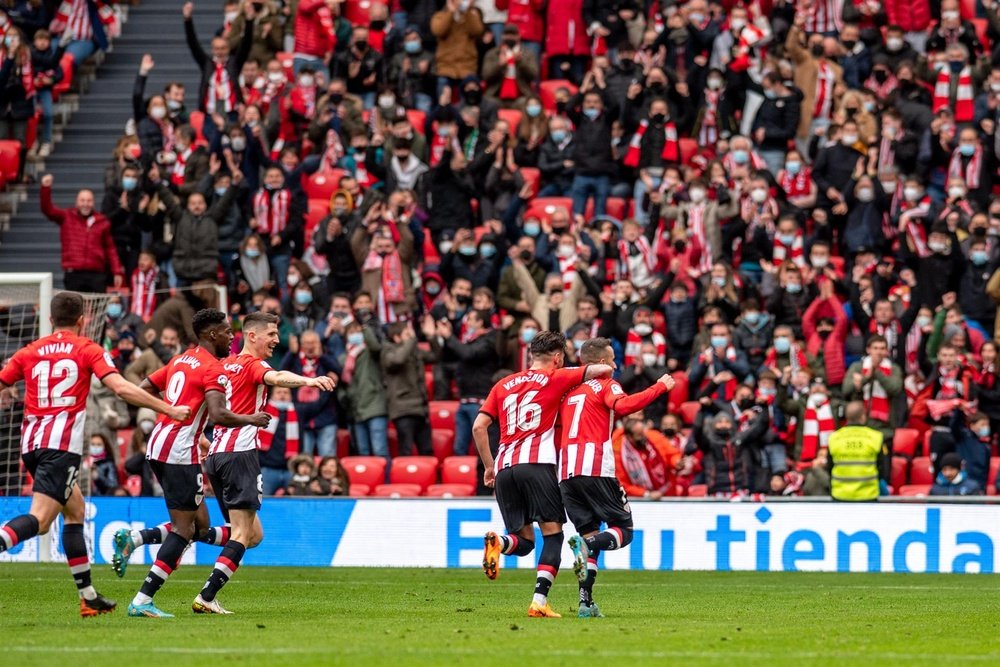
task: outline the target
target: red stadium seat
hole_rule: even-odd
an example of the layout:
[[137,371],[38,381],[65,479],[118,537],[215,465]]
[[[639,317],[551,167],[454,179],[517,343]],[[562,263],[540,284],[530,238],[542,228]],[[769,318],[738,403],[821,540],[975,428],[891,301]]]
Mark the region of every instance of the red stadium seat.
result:
[[340,180],[347,172],[341,169],[334,169],[323,172],[318,172],[302,179],[302,185],[303,189],[308,199],[324,200],[329,203],[333,194],[339,187]]
[[477,467],[478,463],[478,457],[474,456],[450,456],[443,461],[441,473],[441,480],[443,484],[464,484],[476,486],[478,479]]
[[905,485],[900,488],[898,495],[902,497],[925,497],[930,494],[931,484],[912,484],[908,485]]
[[680,416],[683,424],[689,426],[693,424],[697,414],[701,408],[701,404],[696,401],[686,401],[680,405]]
[[422,490],[420,486],[415,484],[383,484],[376,486],[372,495],[377,497],[401,498],[406,497],[416,497],[420,496]]
[[394,484],[417,484],[422,491],[437,481],[438,460],[431,456],[403,456],[394,458],[390,472],[390,482]]
[[464,497],[475,496],[475,487],[471,485],[459,484],[436,484],[430,486],[426,491],[426,495],[430,497],[441,497],[445,498]]
[[522,117],[522,111],[515,109],[504,109],[502,108],[498,110],[498,119],[506,121],[509,126],[509,136],[515,136]]
[[304,217],[304,236],[307,245],[316,229],[322,221],[330,212],[328,200],[316,199],[309,199],[307,211]]
[[892,464],[890,482],[891,486],[898,491],[902,486],[906,485],[909,463],[908,459],[895,455],[892,459]]
[[434,396],[434,377],[433,370],[425,367],[425,384],[427,391],[427,396]]
[[960,0],[959,4],[960,6],[960,12],[961,18],[969,20],[976,18],[977,15],[976,10],[976,0]]
[[349,0],[341,4],[343,17],[353,25],[360,25],[367,26],[370,21],[370,9],[372,4],[372,0]]
[[539,191],[541,174],[539,169],[531,167],[522,167],[518,170],[522,178],[526,183],[531,185],[531,196],[536,197]]
[[73,83],[73,71],[74,57],[70,53],[65,53],[60,60],[60,65],[63,75],[62,80],[55,84],[52,89],[53,101],[57,102],[60,95],[69,92]]
[[929,457],[917,457],[913,459],[909,480],[911,485],[929,485],[933,484],[934,476],[933,466]]
[[423,135],[425,134],[426,116],[425,112],[415,109],[407,109],[406,115],[416,133]]
[[368,496],[371,492],[371,487],[367,485],[363,484],[353,484],[353,483],[349,485],[349,497],[363,497]]
[[990,48],[991,42],[987,34],[989,26],[988,20],[984,18],[972,18],[971,21],[975,29],[977,37],[987,50]]
[[539,96],[544,109],[551,111],[555,110],[556,102],[555,98],[556,92],[559,88],[565,88],[569,90],[571,96],[577,92],[578,88],[571,82],[567,80],[557,79],[542,81],[539,85]]
[[625,199],[614,197],[609,197],[606,201],[606,215],[621,220],[626,217],[627,207],[627,203]]
[[989,472],[986,493],[991,496],[997,495],[996,484],[998,473],[1000,473],[1000,457],[991,457],[990,462]]
[[20,157],[21,143],[16,140],[0,140],[0,173],[7,183],[13,183],[17,181],[18,172],[20,167]]
[[901,455],[912,458],[916,455],[916,449],[920,439],[920,433],[916,429],[904,428],[899,428],[893,433],[892,452],[895,455]]
[[350,455],[351,434],[349,429],[338,429],[337,434],[336,452],[338,458],[343,459]]
[[529,204],[523,216],[524,219],[533,217],[541,220],[548,221],[552,214],[560,207],[565,209],[567,213],[572,214],[573,204],[572,199],[568,197],[547,197],[543,198],[536,198]]
[[429,405],[430,413],[430,421],[432,429],[436,430],[440,429],[445,430],[455,430],[455,415],[459,406],[459,401],[431,401]]
[[681,161],[683,164],[687,164],[691,158],[695,156],[698,152],[699,148],[697,139],[689,137],[683,137],[678,140],[679,145]]
[[707,497],[707,485],[701,484],[703,485],[693,485],[688,488],[688,497]]
[[689,386],[688,374],[684,371],[678,371],[671,374],[675,382],[675,387],[668,393],[668,409],[670,413],[675,414],[679,413],[681,404],[688,400]]
[[443,429],[436,429],[432,431],[432,447],[434,454],[439,462],[443,462],[454,453],[454,444],[455,436],[454,431]]
[[352,485],[358,483],[373,487],[383,483],[385,479],[386,460],[382,457],[368,456],[350,456],[341,459],[341,463],[345,470]]

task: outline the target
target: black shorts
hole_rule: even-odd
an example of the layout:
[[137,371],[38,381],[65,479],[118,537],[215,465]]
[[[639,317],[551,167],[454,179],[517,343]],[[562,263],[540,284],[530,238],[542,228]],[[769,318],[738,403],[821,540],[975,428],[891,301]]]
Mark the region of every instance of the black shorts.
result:
[[50,497],[63,505],[68,501],[77,482],[80,473],[81,463],[81,455],[66,451],[51,449],[37,449],[21,456],[26,469],[31,473],[33,480],[33,493],[39,493]]
[[149,465],[163,490],[163,497],[169,510],[190,511],[196,511],[202,503],[204,498],[204,485],[202,469],[200,464],[173,464],[150,460]]
[[563,502],[570,520],[579,534],[584,535],[598,531],[602,522],[612,526],[632,529],[633,523],[632,515],[626,493],[616,478],[604,477],[579,476],[559,482]]
[[502,469],[495,477],[495,494],[507,531],[514,534],[524,526],[534,523],[550,522],[565,523],[566,516],[563,507],[554,464],[521,464]]
[[228,523],[230,509],[259,511],[261,506],[263,485],[258,453],[253,451],[224,452],[211,455],[206,460],[204,466],[223,515]]

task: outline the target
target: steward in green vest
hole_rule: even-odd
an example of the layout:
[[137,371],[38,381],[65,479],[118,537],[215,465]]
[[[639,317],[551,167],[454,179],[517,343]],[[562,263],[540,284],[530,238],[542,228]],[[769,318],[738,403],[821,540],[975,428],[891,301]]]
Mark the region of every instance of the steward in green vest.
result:
[[888,465],[890,454],[882,433],[865,425],[867,417],[863,401],[854,401],[846,406],[846,425],[831,434],[828,444],[828,453],[831,466],[831,495],[836,501],[875,501],[880,494],[880,471]]

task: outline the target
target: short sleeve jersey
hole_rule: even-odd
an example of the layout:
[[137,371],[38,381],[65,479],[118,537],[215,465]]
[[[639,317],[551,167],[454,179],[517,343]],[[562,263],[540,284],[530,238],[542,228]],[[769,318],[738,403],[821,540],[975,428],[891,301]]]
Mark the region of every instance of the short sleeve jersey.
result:
[[87,402],[92,374],[101,380],[118,372],[110,355],[100,346],[90,340],[67,331],[59,331],[29,344],[15,353],[0,373],[0,382],[10,386],[23,379],[25,383],[24,403],[25,407],[21,435],[21,452],[26,453],[40,449],[55,449],[82,455]]
[[226,393],[229,382],[228,376],[219,360],[207,350],[200,346],[173,357],[166,365],[149,376],[148,381],[159,391],[166,401],[175,406],[189,406],[192,414],[183,422],[177,422],[161,414],[148,440],[147,459],[165,463],[187,465],[199,463],[198,441],[206,426],[208,415],[206,395],[210,390]]
[[[247,415],[261,411],[266,404],[267,392],[263,377],[273,369],[267,362],[249,354],[231,355],[223,361],[223,367],[229,379],[227,398],[227,405],[230,411],[236,414]],[[258,427],[250,425],[239,427],[215,427],[214,436],[208,455],[224,452],[251,451],[259,448]]]
[[555,426],[563,396],[570,390],[580,384],[585,377],[586,367],[549,371],[527,370],[507,376],[492,388],[480,411],[499,423],[500,431],[500,443],[494,466],[496,471],[515,465],[529,463],[556,464]]
[[611,439],[615,402],[626,395],[618,381],[608,378],[596,378],[585,382],[570,392],[563,401],[560,412],[561,434],[559,465],[559,476],[561,481],[575,476],[592,476],[615,477],[615,462]]

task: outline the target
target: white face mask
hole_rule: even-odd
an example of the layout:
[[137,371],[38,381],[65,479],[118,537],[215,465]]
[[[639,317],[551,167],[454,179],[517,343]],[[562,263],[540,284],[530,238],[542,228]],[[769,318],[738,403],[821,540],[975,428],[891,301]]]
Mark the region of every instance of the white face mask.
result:
[[310,75],[304,75],[299,78],[299,85],[306,88],[311,87],[315,84],[315,78]]
[[822,269],[826,267],[829,263],[829,258],[825,256],[820,256],[816,257],[811,257],[810,262],[813,267],[817,269]]
[[166,117],[167,112],[166,108],[162,106],[155,106],[151,107],[149,113],[152,118],[157,120],[161,120]]
[[707,83],[710,90],[719,90],[722,86],[722,80],[716,77],[708,79]]
[[843,134],[841,142],[842,140],[843,145],[848,146],[852,146],[858,142],[858,135],[852,134]]
[[746,20],[742,18],[734,18],[730,20],[730,24],[733,30],[738,33],[740,31],[746,26]]
[[637,324],[633,327],[636,333],[641,336],[646,336],[652,333],[652,326],[643,322],[642,324]]
[[286,276],[286,281],[289,286],[292,287],[296,286],[300,281],[299,276],[290,274]]
[[891,37],[886,40],[886,45],[889,50],[895,51],[899,50],[903,48],[903,39],[896,37]]
[[888,182],[881,182],[882,188],[886,193],[891,194],[895,192],[897,187],[897,181],[890,181]]
[[395,98],[390,95],[383,95],[378,98],[378,103],[380,107],[385,108],[391,108],[395,103]]
[[932,252],[939,253],[943,252],[947,250],[947,243],[935,240],[928,242],[928,247]]
[[960,186],[953,186],[948,189],[948,194],[949,198],[962,198],[965,194],[965,189]]
[[655,366],[657,362],[657,355],[650,353],[642,353],[642,359],[644,366]]
[[941,13],[942,20],[957,20],[960,15],[958,11],[952,11],[945,11]]
[[903,193],[905,201],[911,202],[915,202],[919,200],[920,196],[920,190],[915,187],[910,186],[908,187],[904,187]]
[[226,23],[232,23],[238,16],[238,12],[226,12],[224,15],[224,19]]
[[705,198],[705,191],[700,188],[694,188],[689,191],[689,196],[691,201],[696,204],[701,203]]
[[760,204],[765,202],[768,197],[768,193],[766,189],[762,188],[756,188],[751,191],[750,196],[753,202]]
[[857,196],[858,200],[865,203],[870,202],[874,199],[874,192],[872,188],[859,188],[857,192]]
[[564,259],[571,257],[575,254],[575,247],[571,245],[565,244],[559,244],[557,251],[557,256]]
[[282,72],[269,72],[267,76],[268,80],[272,83],[277,84],[282,82],[286,79]]

